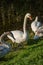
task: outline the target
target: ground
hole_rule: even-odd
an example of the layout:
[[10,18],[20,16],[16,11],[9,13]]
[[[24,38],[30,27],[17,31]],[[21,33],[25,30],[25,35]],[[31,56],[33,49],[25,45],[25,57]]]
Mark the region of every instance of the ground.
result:
[[0,60],[0,65],[43,65],[43,40],[30,40],[29,39],[28,44],[24,45],[24,47],[20,49],[19,48],[16,50],[14,50],[14,49],[2,58]]

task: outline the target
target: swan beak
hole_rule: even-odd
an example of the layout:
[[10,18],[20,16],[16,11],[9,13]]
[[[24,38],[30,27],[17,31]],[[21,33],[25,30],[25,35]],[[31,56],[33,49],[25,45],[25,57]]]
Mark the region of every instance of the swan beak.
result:
[[32,18],[33,17],[29,16],[29,19],[32,20]]
[[34,36],[34,40],[36,40],[40,38],[38,37],[40,36],[36,35]]

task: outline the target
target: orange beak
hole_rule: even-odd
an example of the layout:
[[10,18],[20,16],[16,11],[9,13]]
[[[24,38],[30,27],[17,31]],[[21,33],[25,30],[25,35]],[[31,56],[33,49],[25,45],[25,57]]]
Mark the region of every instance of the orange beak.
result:
[[32,20],[32,18],[33,17],[29,16],[29,19]]

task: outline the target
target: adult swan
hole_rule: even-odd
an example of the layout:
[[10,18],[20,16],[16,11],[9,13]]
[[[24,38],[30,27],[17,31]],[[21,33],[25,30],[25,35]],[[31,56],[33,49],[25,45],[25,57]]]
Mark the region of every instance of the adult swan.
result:
[[28,17],[31,21],[32,20],[31,15],[30,13],[27,13],[24,18],[23,31],[23,32],[19,30],[11,31],[9,32],[10,34],[6,36],[11,40],[12,40],[13,44],[14,42],[19,43],[26,41],[28,39],[27,35],[28,37],[26,30],[26,25],[27,19]]
[[37,15],[35,19],[31,24],[31,28],[32,30],[35,34],[34,39],[40,39],[38,38],[43,36],[43,27],[42,23],[38,21],[38,17]]
[[6,44],[6,43],[3,39],[5,38],[3,37],[9,33],[7,32],[3,34],[0,36],[0,59],[2,57],[10,51],[10,47],[12,47],[8,44]]

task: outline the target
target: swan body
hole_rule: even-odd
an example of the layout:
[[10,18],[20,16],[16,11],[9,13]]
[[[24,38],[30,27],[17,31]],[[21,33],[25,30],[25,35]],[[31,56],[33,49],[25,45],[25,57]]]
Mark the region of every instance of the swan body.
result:
[[[13,33],[14,38],[13,40],[13,37],[12,37],[8,35],[7,34],[8,38],[9,38],[14,42],[19,43],[23,42],[26,38],[26,37],[27,36],[23,37],[23,32],[21,31],[15,30],[17,31],[11,31],[12,35]],[[19,38],[19,39],[18,40],[18,38]]]
[[38,38],[43,37],[43,26],[41,26],[41,28],[40,26],[35,34],[34,39],[40,39]]
[[6,55],[10,50],[10,45],[8,43],[7,45],[5,41],[3,41],[3,37],[7,34],[5,33],[1,35],[0,38],[0,58]]
[[38,30],[37,29],[41,26],[41,24],[38,20],[38,19],[37,15],[35,19],[31,24],[31,28],[34,33]]
[[[26,26],[27,18],[31,19],[31,14],[29,13],[27,13],[24,18],[23,31],[23,32],[19,30],[11,31],[9,32],[13,35],[11,36],[12,35],[7,35],[7,36],[11,41],[12,39],[13,44],[14,42],[19,43],[26,41],[28,39],[27,35]],[[12,38],[12,36],[13,36],[13,37]]]
[[0,58],[4,56],[6,55],[4,54],[7,54],[10,50],[9,46],[6,44],[0,44]]

